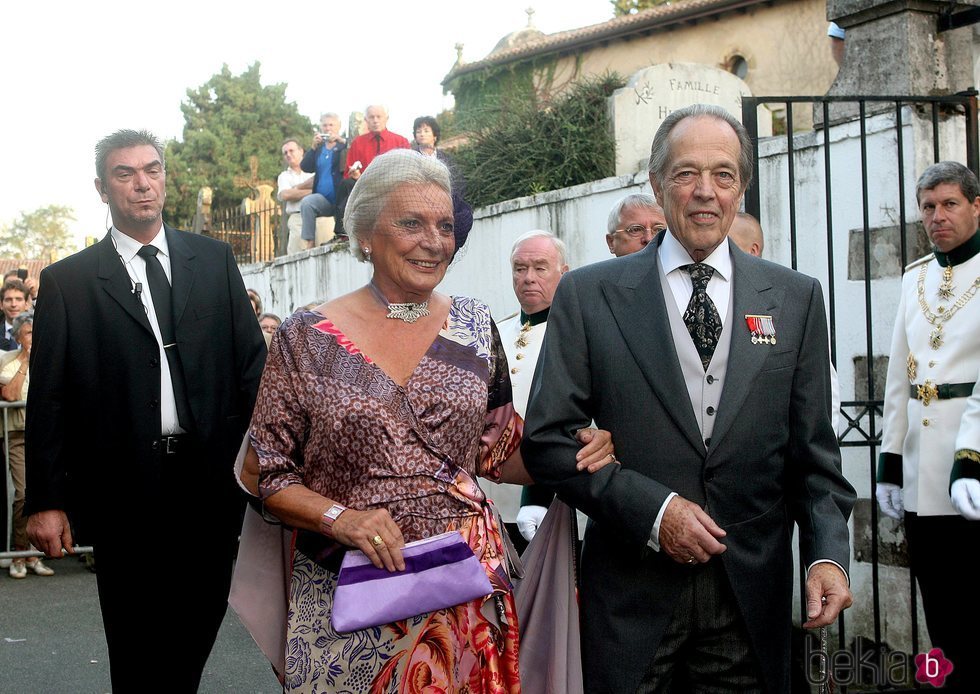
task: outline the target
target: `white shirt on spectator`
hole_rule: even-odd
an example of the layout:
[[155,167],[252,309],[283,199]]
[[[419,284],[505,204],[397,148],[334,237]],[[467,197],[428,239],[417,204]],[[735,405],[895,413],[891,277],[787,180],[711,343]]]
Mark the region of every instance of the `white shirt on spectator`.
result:
[[[285,190],[293,188],[313,177],[314,174],[301,171],[295,171],[290,168],[288,168],[280,173],[277,179],[277,199],[282,202],[281,192]],[[299,213],[301,200],[285,201],[285,214]]]

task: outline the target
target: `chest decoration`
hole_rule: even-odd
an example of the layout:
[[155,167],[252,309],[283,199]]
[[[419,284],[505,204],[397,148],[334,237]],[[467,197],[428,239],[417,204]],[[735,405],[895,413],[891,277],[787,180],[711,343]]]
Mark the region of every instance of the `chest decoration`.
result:
[[772,316],[768,315],[752,315],[746,314],[745,318],[751,337],[752,344],[765,344],[776,345],[776,332]]
[[519,348],[526,348],[528,344],[529,335],[532,329],[532,326],[530,322],[525,322],[522,327],[520,332],[515,342],[515,346]]
[[[925,320],[934,327],[929,336],[929,343],[932,349],[937,350],[943,345],[945,338],[943,330],[945,324],[953,318],[963,306],[969,302],[980,288],[980,277],[976,278],[967,290],[950,306],[941,304],[933,311],[926,301],[924,287],[928,264],[921,266],[917,280],[917,292],[919,305]],[[944,301],[952,298],[954,288],[952,284],[952,267],[946,267],[943,274],[943,280],[940,285],[939,290],[940,301]]]
[[913,353],[909,353],[907,360],[907,373],[910,383],[914,383],[916,378],[917,370],[917,362]]

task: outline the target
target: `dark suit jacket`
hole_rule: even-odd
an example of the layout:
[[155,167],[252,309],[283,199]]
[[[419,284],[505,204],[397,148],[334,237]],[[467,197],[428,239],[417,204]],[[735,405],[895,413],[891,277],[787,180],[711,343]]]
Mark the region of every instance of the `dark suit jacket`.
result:
[[[150,501],[162,496],[173,501],[213,497],[215,503],[233,494],[233,462],[250,417],[265,356],[265,344],[229,246],[209,238],[165,228],[170,251],[176,335],[197,437],[203,450],[204,469],[180,471],[162,470],[150,444],[160,436],[160,368],[159,350],[145,313],[108,233],[102,241],[43,270],[35,318],[26,432],[27,486],[26,514],[54,508],[68,511],[73,523],[99,536],[98,527],[122,530],[127,513],[196,513],[196,509],[173,504],[168,508],[146,508]],[[171,484],[176,477],[180,484],[160,490],[161,481]]]
[[[722,560],[771,692],[787,692],[793,572],[791,542],[793,521],[799,525],[803,560],[831,559],[847,569],[849,556],[847,520],[855,495],[841,474],[839,449],[830,422],[830,384],[826,320],[818,281],[732,249],[734,272],[731,347],[727,375],[709,448],[704,448],[673,344],[656,262],[659,243],[642,252],[579,269],[562,277],[549,316],[549,330],[539,359],[527,414],[522,456],[532,477],[593,518],[586,532],[582,565],[583,652],[587,692],[635,692],[669,622],[680,580],[689,569],[646,547],[658,512],[671,490],[702,506],[727,533]],[[611,432],[622,467],[610,466],[593,475],[575,472],[575,431],[592,421]],[[752,344],[744,314],[772,315],[778,337],[775,345]]]

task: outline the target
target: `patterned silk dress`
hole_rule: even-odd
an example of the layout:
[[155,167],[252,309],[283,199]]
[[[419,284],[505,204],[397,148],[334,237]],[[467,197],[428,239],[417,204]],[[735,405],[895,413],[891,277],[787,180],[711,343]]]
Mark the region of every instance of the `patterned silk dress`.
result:
[[428,692],[519,693],[518,632],[511,585],[503,561],[501,531],[475,476],[496,477],[501,464],[518,448],[523,424],[513,409],[506,359],[487,306],[475,300],[455,296],[445,325],[403,387],[394,382],[326,318],[314,312],[298,313],[287,319],[272,342],[249,434],[260,461],[260,494],[264,498],[292,484],[300,484],[354,509],[387,508],[408,542],[458,529],[486,569],[494,592],[489,598],[382,626],[346,634],[334,632],[330,623],[339,548],[318,534],[295,532],[289,596],[285,691],[370,693],[379,692]]

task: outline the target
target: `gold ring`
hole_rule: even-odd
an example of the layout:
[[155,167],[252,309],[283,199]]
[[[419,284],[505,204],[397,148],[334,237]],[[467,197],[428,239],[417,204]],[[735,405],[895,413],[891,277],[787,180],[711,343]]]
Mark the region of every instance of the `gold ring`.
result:
[[380,547],[385,544],[384,543],[384,542],[380,535],[375,535],[371,540],[374,546],[376,547]]

